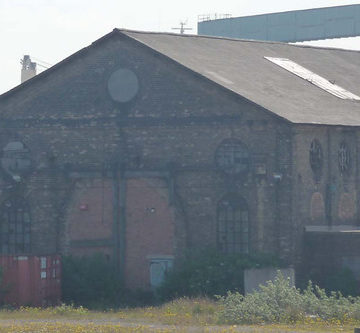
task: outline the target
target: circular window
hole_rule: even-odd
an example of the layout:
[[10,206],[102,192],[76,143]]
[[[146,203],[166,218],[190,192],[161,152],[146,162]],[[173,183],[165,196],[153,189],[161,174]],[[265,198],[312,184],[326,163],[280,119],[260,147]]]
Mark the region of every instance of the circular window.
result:
[[215,157],[217,167],[226,173],[232,175],[246,174],[249,170],[250,158],[248,148],[238,140],[230,139],[222,142],[218,148],[216,152]]
[[134,98],[137,94],[139,89],[139,82],[137,77],[135,73],[128,69],[121,68],[112,73],[108,81],[108,90],[110,95],[113,100],[117,102],[124,103],[128,102]]
[[309,157],[310,163],[311,168],[315,174],[319,176],[320,171],[321,173],[323,162],[323,154],[320,142],[316,139],[311,142]]
[[351,159],[350,152],[346,143],[345,142],[341,142],[338,154],[339,169],[342,174],[343,174],[349,171]]

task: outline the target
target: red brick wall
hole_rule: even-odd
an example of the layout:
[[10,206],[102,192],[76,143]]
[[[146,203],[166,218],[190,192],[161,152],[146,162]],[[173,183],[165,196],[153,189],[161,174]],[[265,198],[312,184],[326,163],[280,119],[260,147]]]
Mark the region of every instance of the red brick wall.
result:
[[[151,256],[174,255],[174,245],[175,221],[173,208],[169,206],[168,197],[168,187],[164,180],[157,179],[131,179],[127,181],[126,198],[126,234],[125,267],[125,282],[127,287],[133,289],[141,288],[146,289],[150,288],[150,274],[149,265]],[[67,235],[71,253],[77,255],[87,255],[97,252],[101,252],[107,255],[112,255],[113,248],[104,246],[85,245],[89,242],[104,239],[110,239],[113,235],[113,209],[112,202],[113,198],[112,187],[112,180],[83,180],[78,182],[72,198],[67,223]],[[88,210],[82,210],[81,206],[86,206]]]
[[165,182],[157,179],[130,179],[127,184],[126,221],[127,221],[126,232],[126,245],[125,278],[126,286],[132,289],[141,288],[150,288],[149,256],[156,255],[174,255],[174,234],[175,228],[174,215],[172,209],[168,204],[168,190]]
[[[97,247],[93,245],[86,246],[86,241],[109,239],[112,237],[113,213],[113,205],[112,180],[94,179],[92,180],[86,180],[78,181],[73,195],[67,221],[67,241],[71,249],[71,253],[79,255],[89,254],[95,252],[102,252],[107,254],[111,254],[111,248],[100,246]],[[80,247],[79,241],[83,241]]]
[[72,254],[78,256],[87,256],[92,255],[97,253],[101,253],[104,254],[109,261],[113,254],[113,251],[111,247],[110,246],[104,247],[106,246],[98,246],[96,247],[73,247],[71,251]]

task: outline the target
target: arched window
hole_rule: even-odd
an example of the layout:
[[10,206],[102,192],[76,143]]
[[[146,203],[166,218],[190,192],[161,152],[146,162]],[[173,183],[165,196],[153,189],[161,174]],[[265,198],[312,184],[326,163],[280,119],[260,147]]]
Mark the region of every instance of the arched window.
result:
[[0,214],[0,250],[2,254],[9,254],[30,253],[30,234],[31,220],[28,207],[24,200],[20,198],[7,200],[2,204]]
[[30,152],[28,148],[20,141],[11,141],[4,147],[2,151],[1,164],[2,168],[9,174],[13,176],[19,177],[28,171],[31,165]]
[[351,158],[350,151],[346,142],[342,142],[340,145],[338,153],[338,157],[339,169],[342,175],[343,174],[349,173],[351,164]]
[[322,148],[320,142],[316,139],[314,139],[311,143],[310,147],[309,156],[309,160],[311,168],[314,174],[316,179],[319,180],[320,178],[323,165],[323,153]]
[[217,149],[215,155],[215,161],[218,168],[223,171],[227,174],[234,175],[242,175],[248,173],[250,164],[250,157],[248,149],[245,145],[238,140],[234,139],[227,139],[222,142]]
[[249,249],[249,220],[247,203],[243,198],[237,195],[227,195],[218,203],[217,212],[217,240],[219,249],[225,253],[247,253]]

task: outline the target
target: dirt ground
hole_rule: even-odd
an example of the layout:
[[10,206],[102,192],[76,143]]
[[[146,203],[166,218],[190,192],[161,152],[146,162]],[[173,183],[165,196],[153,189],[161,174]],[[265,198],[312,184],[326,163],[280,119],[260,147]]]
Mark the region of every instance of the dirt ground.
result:
[[[340,332],[338,327],[337,329],[324,331],[323,329],[318,331],[300,330],[284,329],[277,327],[245,326],[193,326],[169,325],[153,323],[137,322],[138,321],[132,322],[116,319],[86,319],[74,320],[65,318],[61,319],[0,319],[0,332],[17,332],[13,330],[9,331],[10,328],[23,327],[28,327],[34,325],[37,327],[45,326],[41,329],[41,332],[46,332],[46,325],[56,324],[60,325],[65,324],[75,328],[81,327],[85,327],[89,325],[94,328],[99,327],[99,332],[102,332],[101,328],[104,324],[108,327],[114,325],[114,332],[189,332],[193,333],[208,332],[231,332],[258,333],[262,332],[271,333],[299,333]],[[341,332],[354,332],[353,329],[343,329]],[[24,330],[24,332],[36,332],[34,331],[30,331]]]

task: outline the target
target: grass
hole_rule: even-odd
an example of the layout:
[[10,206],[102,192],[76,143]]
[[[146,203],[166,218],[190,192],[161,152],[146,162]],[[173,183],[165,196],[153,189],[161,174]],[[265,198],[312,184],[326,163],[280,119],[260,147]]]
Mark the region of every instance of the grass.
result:
[[151,323],[157,323],[173,325],[185,324],[188,325],[195,325],[216,324],[216,317],[215,312],[219,310],[219,305],[214,301],[206,299],[193,299],[191,300],[183,298],[157,307],[153,306],[147,307],[116,309],[111,309],[104,311],[92,311],[82,307],[76,307],[64,304],[57,307],[42,308],[26,307],[22,307],[18,309],[4,309],[0,310],[0,319],[5,320],[48,319],[55,320],[53,319],[89,320],[114,320],[139,321],[145,321]]
[[157,307],[149,307],[129,309],[98,311],[91,311],[84,308],[64,305],[58,307],[41,309],[37,308],[24,307],[13,310],[7,309],[0,310],[0,332],[9,333],[46,333],[73,333],[98,332],[102,333],[121,332],[188,332],[190,327],[197,327],[198,332],[315,332],[353,332],[355,326],[360,326],[360,322],[350,321],[342,323],[336,321],[326,322],[316,318],[308,318],[303,322],[292,325],[253,325],[244,327],[240,326],[220,326],[217,314],[221,309],[221,303],[207,299],[191,299],[182,298]]

